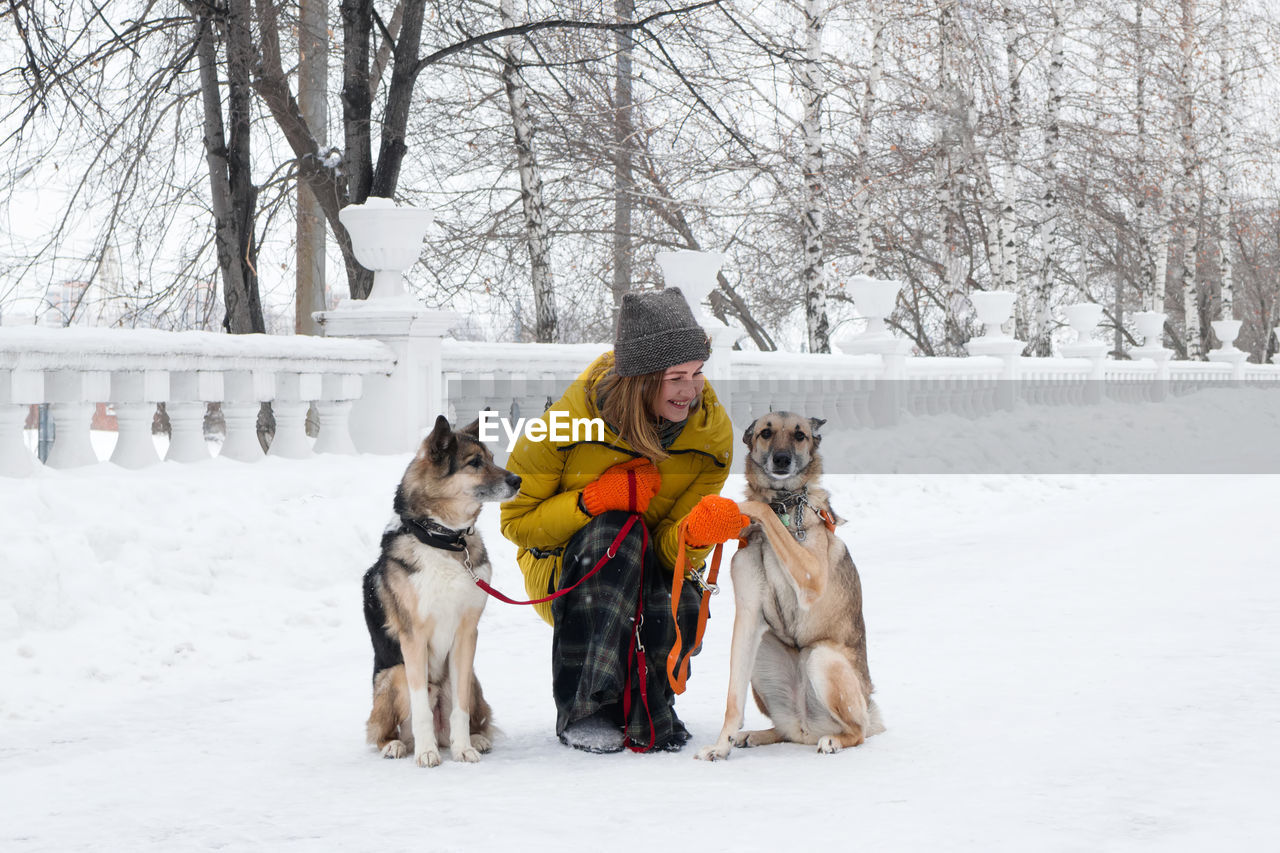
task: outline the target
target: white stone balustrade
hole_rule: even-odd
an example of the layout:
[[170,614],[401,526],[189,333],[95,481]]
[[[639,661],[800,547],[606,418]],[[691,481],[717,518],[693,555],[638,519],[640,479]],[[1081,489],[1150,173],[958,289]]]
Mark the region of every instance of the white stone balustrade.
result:
[[[409,452],[440,411],[465,424],[487,407],[511,418],[538,416],[604,350],[607,343],[573,345],[460,342],[443,337],[456,315],[381,299],[323,315],[329,332],[346,339],[127,330],[0,328],[0,475],[25,476],[37,468],[21,431],[31,403],[49,403],[58,434],[48,460],[52,468],[96,462],[88,437],[93,403],[110,402],[115,408],[120,433],[111,461],[133,469],[157,462],[149,430],[157,402],[165,403],[172,429],[166,460],[192,462],[210,458],[202,429],[208,402],[221,402],[228,432],[220,455],[249,462],[265,456],[256,429],[261,402],[272,401],[277,426],[268,455],[302,459],[314,452]],[[1104,344],[1092,340],[1100,307],[1076,306],[1066,312],[1078,340],[1061,346],[1062,358],[1023,358],[1022,343],[1001,329],[1012,305],[1008,294],[974,294],[987,334],[970,341],[970,357],[911,357],[912,344],[874,322],[871,334],[842,339],[840,354],[732,351],[729,335],[712,345],[720,366],[713,380],[737,428],[768,411],[787,409],[832,420],[831,429],[890,425],[903,416],[959,415],[970,419],[1019,404],[1054,405],[1098,402],[1102,396],[1125,402],[1155,401],[1212,382],[1244,380],[1254,385],[1280,383],[1280,366],[1248,364],[1231,344],[1238,330],[1227,324],[1217,332],[1224,345],[1206,362],[1172,362],[1160,339],[1164,316],[1152,311],[1135,318],[1149,345],[1135,349],[1133,361],[1107,360]],[[881,282],[861,299],[873,321],[891,310],[897,285]],[[313,448],[304,431],[309,403],[316,405],[321,430]],[[506,458],[505,440],[493,448],[500,462]]]
[[272,401],[277,423],[270,454],[292,458],[306,457],[313,451],[304,430],[307,407],[314,401],[320,411],[321,437],[315,441],[319,452],[354,452],[347,418],[353,402],[360,397],[364,376],[386,376],[396,367],[392,350],[377,341],[344,341],[302,336],[228,335],[205,332],[70,328],[0,327],[0,476],[26,476],[39,465],[24,441],[23,426],[32,404],[49,403],[55,438],[46,463],[52,468],[68,468],[98,462],[90,437],[90,425],[96,403],[112,404],[119,432],[110,461],[131,469],[159,463],[151,433],[157,403],[165,403],[172,430],[166,460],[192,462],[210,458],[202,429],[208,403],[222,402],[228,432],[220,455],[249,462],[264,456],[256,428],[261,402]]

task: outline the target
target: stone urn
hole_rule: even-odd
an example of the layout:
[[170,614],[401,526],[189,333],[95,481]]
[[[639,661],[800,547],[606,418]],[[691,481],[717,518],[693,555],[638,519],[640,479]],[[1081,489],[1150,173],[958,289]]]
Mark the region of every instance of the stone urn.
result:
[[1144,337],[1144,347],[1160,347],[1163,342],[1163,330],[1166,317],[1165,312],[1149,311],[1137,312],[1132,315],[1137,331]]
[[1010,318],[1016,297],[1016,293],[1005,291],[976,291],[967,295],[980,321],[985,326],[984,337],[990,339],[1010,337],[1001,330],[1002,325]]
[[867,325],[864,332],[854,337],[853,340],[868,340],[887,337],[891,334],[885,325],[885,319],[891,315],[904,283],[897,281],[877,279],[864,275],[858,275],[850,279],[847,286],[857,309],[866,319]]
[[1097,303],[1088,302],[1068,306],[1065,310],[1069,326],[1077,333],[1077,343],[1085,343],[1089,342],[1103,315],[1103,306]]
[[1240,332],[1243,320],[1224,319],[1210,322],[1215,334],[1221,343],[1220,349],[1224,352],[1237,350],[1234,343]]
[[346,206],[339,213],[339,218],[351,237],[354,254],[361,265],[374,272],[374,283],[367,301],[384,300],[403,300],[407,295],[403,285],[403,273],[416,262],[421,252],[422,243],[434,218],[430,210],[411,207],[399,207],[389,198],[369,197],[364,204]]

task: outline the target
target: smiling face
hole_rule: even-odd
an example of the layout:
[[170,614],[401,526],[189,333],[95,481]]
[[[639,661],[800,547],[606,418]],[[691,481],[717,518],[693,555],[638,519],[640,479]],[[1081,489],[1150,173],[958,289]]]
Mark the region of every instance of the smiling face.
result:
[[705,381],[702,371],[703,361],[691,361],[670,367],[663,374],[660,384],[650,405],[653,414],[671,421],[684,421],[688,416],[691,406],[701,397]]

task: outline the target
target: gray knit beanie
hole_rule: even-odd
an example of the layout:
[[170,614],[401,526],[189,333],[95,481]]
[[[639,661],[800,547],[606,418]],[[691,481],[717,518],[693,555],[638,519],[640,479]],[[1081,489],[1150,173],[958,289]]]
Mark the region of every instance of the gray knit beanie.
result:
[[635,376],[663,370],[675,365],[691,361],[706,361],[711,353],[708,334],[696,322],[687,301],[678,287],[668,287],[661,290],[624,293],[619,314],[614,347],[616,373],[621,376]]

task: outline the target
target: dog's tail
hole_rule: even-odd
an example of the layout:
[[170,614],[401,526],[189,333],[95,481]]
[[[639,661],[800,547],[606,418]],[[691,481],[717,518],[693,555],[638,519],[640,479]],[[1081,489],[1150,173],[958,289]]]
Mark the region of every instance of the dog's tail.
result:
[[366,725],[366,741],[380,749],[400,736],[399,725],[410,717],[410,705],[404,665],[399,665],[376,672],[374,678],[373,707]]
[[873,698],[868,697],[868,722],[864,729],[864,737],[869,737],[884,732],[885,728],[879,707]]

